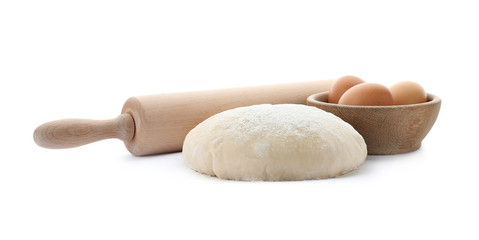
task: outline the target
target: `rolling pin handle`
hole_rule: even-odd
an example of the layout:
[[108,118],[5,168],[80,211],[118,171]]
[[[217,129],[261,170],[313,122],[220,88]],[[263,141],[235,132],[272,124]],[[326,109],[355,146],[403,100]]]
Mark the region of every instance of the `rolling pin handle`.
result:
[[45,123],[36,128],[34,132],[34,140],[38,146],[48,148],[70,148],[79,146],[105,139],[116,138],[126,141],[133,139],[135,132],[135,124],[131,114],[122,114],[114,119],[106,120],[71,119],[59,120]]

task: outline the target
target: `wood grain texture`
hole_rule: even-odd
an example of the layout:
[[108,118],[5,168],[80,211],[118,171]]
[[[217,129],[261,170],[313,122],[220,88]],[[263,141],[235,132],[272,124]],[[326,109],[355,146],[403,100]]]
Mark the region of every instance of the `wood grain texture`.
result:
[[434,95],[428,93],[428,101],[425,103],[405,105],[383,106],[356,106],[335,104],[327,102],[328,96],[328,92],[313,94],[307,98],[307,105],[314,106],[334,114],[350,124],[364,137],[368,150],[368,154],[395,154],[409,152],[419,149],[422,141],[431,129],[435,122],[438,116],[441,104],[441,99]]
[[114,119],[106,120],[72,119],[67,119],[52,121],[39,126],[34,132],[34,141],[40,146],[47,148],[69,148],[83,145],[105,139],[116,138],[127,141],[133,138],[134,132],[134,123],[132,117],[128,114],[122,114]]

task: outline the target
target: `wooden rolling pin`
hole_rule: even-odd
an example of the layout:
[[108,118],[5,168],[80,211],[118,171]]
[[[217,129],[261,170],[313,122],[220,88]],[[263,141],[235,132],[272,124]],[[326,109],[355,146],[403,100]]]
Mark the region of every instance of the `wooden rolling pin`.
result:
[[332,80],[317,81],[261,86],[201,91],[163,94],[135,97],[131,97],[125,102],[120,116],[110,120],[65,119],[49,122],[37,127],[34,133],[34,141],[40,146],[47,148],[70,148],[109,138],[117,138],[123,140],[128,150],[136,156],[181,151],[184,140],[188,132],[201,122],[214,114],[237,107],[268,103],[273,104],[293,103],[298,104],[305,104],[307,97],[315,93],[329,90]]

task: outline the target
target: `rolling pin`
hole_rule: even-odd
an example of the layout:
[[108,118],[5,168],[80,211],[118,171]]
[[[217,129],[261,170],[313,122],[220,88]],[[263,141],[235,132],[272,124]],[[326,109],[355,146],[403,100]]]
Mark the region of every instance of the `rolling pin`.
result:
[[307,97],[315,93],[329,90],[332,80],[315,81],[248,87],[177,93],[172,93],[134,97],[129,98],[125,103],[119,116],[109,120],[67,119],[48,122],[37,127],[34,132],[34,140],[39,146],[47,148],[69,148],[83,145],[104,139],[117,138],[124,141],[126,148],[134,155],[139,156],[181,151],[184,139],[189,131],[202,121],[215,114],[233,108],[258,104],[283,104],[287,103],[296,104],[305,104]]

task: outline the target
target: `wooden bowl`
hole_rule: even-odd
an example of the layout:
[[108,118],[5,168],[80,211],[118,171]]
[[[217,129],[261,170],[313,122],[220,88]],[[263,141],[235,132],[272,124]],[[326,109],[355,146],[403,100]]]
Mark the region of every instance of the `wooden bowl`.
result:
[[427,102],[418,104],[386,106],[357,106],[328,103],[328,91],[311,95],[307,99],[307,105],[314,106],[326,111],[334,114],[350,124],[362,135],[367,145],[368,150],[368,154],[374,155],[385,154],[396,154],[414,151],[420,148],[421,142],[428,133],[434,124],[439,113],[441,102],[440,98],[431,94],[427,94],[428,99]]

